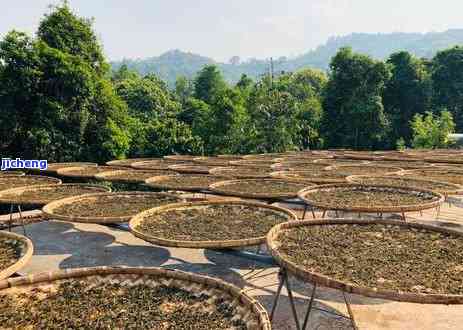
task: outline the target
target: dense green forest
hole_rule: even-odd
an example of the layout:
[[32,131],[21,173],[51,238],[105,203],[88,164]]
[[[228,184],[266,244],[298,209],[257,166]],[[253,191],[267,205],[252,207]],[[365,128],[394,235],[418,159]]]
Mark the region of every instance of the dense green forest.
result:
[[[274,59],[275,71],[293,72],[306,67],[316,68],[324,71],[328,69],[332,57],[343,47],[351,47],[354,51],[368,55],[378,60],[386,60],[390,54],[400,51],[406,51],[420,58],[431,59],[437,52],[454,46],[463,44],[463,29],[456,29],[443,32],[434,33],[404,33],[376,34],[356,33],[341,37],[332,37],[326,43],[309,52],[293,58],[282,57]],[[203,66],[213,64],[218,66],[227,82],[234,84],[239,80],[242,74],[258,79],[269,71],[269,61],[253,59],[241,62],[239,57],[233,56],[228,63],[219,63],[210,58],[177,50],[173,50],[165,53],[160,56],[134,60],[130,59],[111,63],[112,67],[116,70],[125,64],[132,70],[136,71],[143,75],[154,73],[173,86],[177,76],[181,75],[192,79]]]
[[340,48],[331,59],[328,72],[307,68],[273,76],[264,74],[257,80],[243,74],[234,85],[227,82],[218,66],[202,63],[199,71],[192,79],[178,75],[173,88],[155,74],[142,75],[123,65],[114,71],[105,57],[90,20],[76,16],[66,4],[62,4],[44,16],[34,37],[18,31],[9,32],[0,43],[0,145],[2,157],[44,158],[53,161],[87,160],[101,162],[114,158],[160,156],[172,153],[207,154],[276,152],[314,148],[384,149],[408,146],[425,147],[441,147],[447,144],[447,133],[463,129],[463,48],[456,46],[439,52],[431,59],[422,59],[404,51],[392,53],[384,62],[354,51],[348,47]]

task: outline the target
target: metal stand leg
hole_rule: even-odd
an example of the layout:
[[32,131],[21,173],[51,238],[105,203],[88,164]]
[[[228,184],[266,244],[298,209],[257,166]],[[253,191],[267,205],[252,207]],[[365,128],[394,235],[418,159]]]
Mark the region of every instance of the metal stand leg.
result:
[[323,218],[325,218],[326,210],[323,210],[322,217]]
[[314,309],[347,319],[351,321],[352,326],[354,330],[358,330],[354,318],[350,305],[344,292],[342,293],[345,302],[349,317],[326,310],[320,308],[314,307],[315,296],[316,294],[317,286],[318,285],[314,284],[309,302],[302,326],[300,325],[290,284],[287,272],[284,268],[281,268],[278,275],[279,279],[279,284],[274,301],[271,311],[270,316],[270,320],[273,321],[274,315],[276,310],[283,286],[286,285],[288,296],[297,330],[305,330],[307,327],[311,312]]
[[[21,205],[17,205],[17,209],[19,213],[20,217],[19,216],[19,221],[23,229],[24,236],[27,236],[26,230],[25,228],[24,219],[22,215]],[[10,209],[9,219],[8,224],[8,230],[11,232],[13,221],[14,204],[11,204]]]
[[313,207],[311,207],[311,210],[313,218],[314,220],[316,218],[315,211]]
[[27,235],[25,227],[24,219],[22,215],[21,205],[17,205],[18,210],[20,215],[20,222],[23,229],[24,236],[28,236]]
[[302,217],[302,220],[306,219],[305,218],[308,206],[306,205],[304,205],[304,209]]

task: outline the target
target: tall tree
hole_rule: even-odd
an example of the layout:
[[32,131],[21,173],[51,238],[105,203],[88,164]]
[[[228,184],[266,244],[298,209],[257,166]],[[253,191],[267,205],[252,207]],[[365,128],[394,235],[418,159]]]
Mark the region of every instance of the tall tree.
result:
[[430,109],[431,96],[432,92],[431,86],[430,75],[423,61],[406,52],[399,52],[391,55],[387,61],[393,74],[386,84],[383,97],[385,111],[391,122],[390,146],[393,146],[399,138],[403,138],[406,144],[410,144],[412,137],[412,132],[409,123],[413,118],[415,114],[420,114],[424,113]]
[[217,66],[213,65],[207,65],[199,72],[194,81],[194,96],[199,99],[209,104],[213,103],[215,97],[223,92],[227,87],[227,85],[220,71]]
[[445,108],[451,112],[455,121],[457,130],[459,131],[463,130],[463,47],[459,46],[454,47],[440,52],[433,58],[432,73],[432,79],[434,91],[433,103],[435,108]]
[[324,113],[322,125],[322,133],[327,147],[344,147],[360,149],[369,149],[381,147],[387,133],[388,123],[382,103],[382,93],[389,74],[385,64],[374,60],[367,56],[355,53],[349,48],[342,48],[333,58],[330,65],[330,79],[326,88],[326,93],[323,103]]

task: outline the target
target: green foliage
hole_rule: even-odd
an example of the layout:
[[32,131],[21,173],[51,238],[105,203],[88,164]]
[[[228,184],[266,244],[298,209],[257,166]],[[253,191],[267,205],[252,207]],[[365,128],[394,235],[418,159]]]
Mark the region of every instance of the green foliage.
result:
[[430,106],[432,90],[430,76],[426,67],[423,61],[414,57],[407,52],[399,52],[391,55],[387,61],[392,73],[391,79],[387,81],[383,96],[385,111],[391,122],[391,133],[388,137],[392,143],[402,136],[406,143],[411,143],[412,133],[409,123],[413,118],[414,114],[422,114],[429,110]]
[[426,114],[416,114],[411,124],[411,126],[413,133],[413,139],[412,146],[415,148],[444,148],[450,145],[452,142],[449,138],[449,134],[454,133],[455,125],[452,115],[449,111],[440,111],[439,117],[430,112],[426,112]]
[[[463,29],[455,29],[442,32],[418,33],[405,33],[375,34],[356,33],[340,37],[332,37],[324,44],[300,56],[288,58],[282,57],[274,61],[276,71],[294,72],[308,67],[320,69],[324,71],[328,69],[331,58],[343,47],[350,46],[354,51],[368,55],[378,60],[386,60],[390,54],[401,51],[406,51],[419,58],[432,58],[438,51],[463,43]],[[218,63],[207,57],[178,50],[171,50],[157,57],[149,57],[145,59],[126,59],[112,64],[114,71],[124,64],[143,75],[154,73],[160,77],[173,87],[178,76],[184,76],[191,80],[205,65],[214,64],[218,66],[227,82],[231,84],[236,84],[243,74],[255,79],[268,72],[268,60],[251,59],[237,63]]]
[[49,47],[60,50],[65,53],[80,57],[85,61],[90,64],[93,69],[100,74],[104,74],[109,70],[109,66],[105,61],[102,49],[92,28],[93,20],[77,17],[68,6],[67,2],[63,2],[61,5],[54,7],[52,12],[44,17],[39,26],[37,34],[38,38],[46,43]]
[[352,147],[356,149],[371,149],[380,147],[385,139],[389,124],[384,112],[381,96],[389,73],[385,64],[374,60],[367,56],[355,53],[349,48],[342,48],[332,60],[330,67],[330,79],[327,85],[325,97],[323,104],[324,114],[322,128],[323,136],[327,146],[337,148]]
[[463,130],[463,47],[456,46],[456,47],[439,52],[434,58],[432,64],[432,79],[434,90],[434,107],[441,108],[446,108],[453,116],[458,130]]
[[184,105],[189,98],[193,96],[194,88],[193,83],[184,76],[179,76],[176,81],[175,84],[175,95],[182,105]]
[[221,73],[217,66],[213,65],[207,65],[199,72],[194,81],[194,94],[195,98],[199,99],[209,104],[213,103],[215,98],[223,92],[227,87],[226,83],[223,78]]
[[396,150],[400,151],[404,151],[406,148],[406,143],[404,138],[400,137],[396,142]]

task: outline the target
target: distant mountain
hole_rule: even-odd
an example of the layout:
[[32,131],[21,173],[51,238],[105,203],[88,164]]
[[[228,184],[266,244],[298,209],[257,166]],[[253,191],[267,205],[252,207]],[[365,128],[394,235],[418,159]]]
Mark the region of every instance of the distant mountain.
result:
[[[419,57],[432,58],[437,51],[463,43],[463,29],[452,29],[444,32],[420,33],[401,33],[379,34],[355,33],[346,36],[330,38],[325,44],[300,56],[290,58],[282,57],[275,59],[274,64],[275,71],[293,71],[306,67],[318,68],[323,70],[327,69],[331,58],[341,47],[350,46],[355,51],[367,54],[377,59],[384,59],[394,52],[402,50],[408,51]],[[255,78],[269,71],[269,60],[261,60],[253,59],[245,62],[223,63],[217,62],[210,58],[195,54],[183,52],[179,50],[171,50],[158,57],[152,57],[144,59],[125,59],[121,61],[111,63],[115,70],[125,63],[129,68],[137,71],[142,74],[155,73],[165,80],[172,86],[179,75],[184,75],[192,78],[205,64],[215,64],[220,67],[226,79],[230,82],[235,83],[243,73]]]

